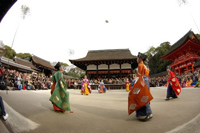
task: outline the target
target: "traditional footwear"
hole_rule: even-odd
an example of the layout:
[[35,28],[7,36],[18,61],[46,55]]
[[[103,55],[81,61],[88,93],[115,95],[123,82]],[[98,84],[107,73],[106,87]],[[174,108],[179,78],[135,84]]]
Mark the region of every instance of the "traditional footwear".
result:
[[150,120],[153,116],[151,113],[150,115],[146,116],[142,116],[143,119],[138,119],[145,122],[146,121]]
[[165,100],[167,101],[171,99],[167,98]]
[[70,113],[74,113],[71,109],[70,112]]
[[7,120],[9,115],[7,114],[5,115],[3,115],[3,119],[6,121]]
[[151,114],[147,116],[144,120],[145,121],[149,120],[154,116]]
[[138,119],[140,120],[144,120],[147,116],[139,116]]
[[153,114],[150,114],[149,117],[152,118],[153,116]]
[[55,110],[55,112],[61,113],[65,113],[65,111],[59,110]]

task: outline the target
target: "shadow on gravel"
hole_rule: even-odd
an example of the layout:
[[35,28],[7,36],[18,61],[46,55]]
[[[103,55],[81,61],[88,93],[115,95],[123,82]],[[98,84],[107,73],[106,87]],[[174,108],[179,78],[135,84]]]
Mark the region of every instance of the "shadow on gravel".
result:
[[103,117],[111,119],[118,119],[122,120],[131,121],[137,120],[134,113],[132,115],[128,116],[128,112],[120,110],[111,109],[96,107],[81,105],[77,104],[73,104],[73,108],[75,108],[84,112],[95,115],[96,116]]

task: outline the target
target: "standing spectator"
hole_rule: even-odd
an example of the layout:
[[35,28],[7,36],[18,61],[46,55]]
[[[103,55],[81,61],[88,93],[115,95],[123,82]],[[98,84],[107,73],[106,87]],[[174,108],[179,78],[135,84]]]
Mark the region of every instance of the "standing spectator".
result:
[[17,77],[17,81],[16,79],[18,89],[21,90],[22,90],[22,88],[21,79],[22,81],[21,76],[18,72],[16,76]]
[[6,85],[4,81],[4,76],[3,72],[4,70],[0,61],[0,90],[5,90],[6,89]]

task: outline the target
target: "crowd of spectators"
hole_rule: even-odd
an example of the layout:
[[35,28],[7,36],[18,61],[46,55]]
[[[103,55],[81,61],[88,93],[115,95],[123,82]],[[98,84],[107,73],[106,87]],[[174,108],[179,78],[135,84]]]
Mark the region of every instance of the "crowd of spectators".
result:
[[160,76],[156,77],[151,77],[150,80],[150,87],[154,87],[165,86],[167,84],[168,80],[168,76],[167,75],[163,76],[159,77]]
[[[200,87],[200,69],[196,69],[193,73],[193,71],[188,71],[187,73],[187,71],[184,73],[180,75],[177,72],[176,75],[177,79],[178,79],[180,84],[182,88],[185,87],[193,86],[194,87]],[[168,75],[164,76],[158,77],[151,77],[150,80],[150,85],[151,87],[162,86],[166,86],[168,81]]]
[[[2,90],[6,89],[11,90],[46,90],[51,89],[52,82],[50,77],[45,76],[43,73],[34,73],[36,72],[28,73],[24,73],[11,69],[6,69],[2,67],[0,71],[0,89]],[[80,84],[81,84],[81,80],[76,79],[64,78],[66,81],[69,89],[70,88],[77,88],[77,85]]]
[[[2,89],[2,87],[8,87],[5,89],[14,90],[46,90],[51,88],[52,82],[50,77],[48,77],[41,73],[34,73],[36,72],[30,73],[24,73],[9,69],[3,69],[1,70],[0,71],[1,74],[0,79],[0,89]],[[189,86],[200,87],[200,69],[197,70],[193,72],[191,71],[185,73],[179,76],[176,72],[176,76],[179,81],[181,85],[181,87],[185,87]],[[90,85],[98,85],[102,81],[106,84],[125,84],[125,82],[127,78],[109,78],[111,79],[106,78],[102,79],[103,78],[100,78],[96,79],[89,79]],[[150,86],[152,87],[167,86],[168,79],[168,75],[164,75],[166,76],[154,77],[149,78],[150,82]],[[69,89],[75,89],[83,82],[81,81],[83,80],[66,78],[66,81]],[[132,78],[128,80],[132,83]]]
[[97,79],[91,79],[90,82],[91,85],[98,84],[100,84],[101,80],[102,82],[103,80],[104,84],[125,84],[125,78],[109,78],[111,79],[105,78],[99,78]]
[[52,85],[50,78],[45,76],[44,74],[40,73],[25,73],[19,72],[15,70],[7,69],[3,69],[3,72],[1,76],[1,81],[4,81],[6,87],[10,90],[46,90],[51,88],[51,83]]
[[[96,79],[89,79],[90,86],[91,85],[96,85],[100,84],[101,80],[102,82],[103,80],[104,84],[125,84],[125,82],[126,78],[109,78],[111,79],[105,78],[100,78]],[[77,86],[82,84],[82,80],[76,79],[67,79],[68,88],[73,88],[75,89],[79,87]],[[133,79],[130,79],[130,83],[132,80]]]

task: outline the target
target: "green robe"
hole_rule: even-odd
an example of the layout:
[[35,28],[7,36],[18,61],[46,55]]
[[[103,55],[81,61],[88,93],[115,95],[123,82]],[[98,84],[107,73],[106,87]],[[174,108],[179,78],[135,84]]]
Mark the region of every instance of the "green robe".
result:
[[55,105],[61,109],[68,111],[70,111],[69,96],[69,92],[66,91],[67,85],[64,79],[63,80],[63,76],[61,72],[62,71],[58,71],[53,75],[52,80],[54,82],[56,82],[55,88],[50,98],[50,101],[55,104]]

